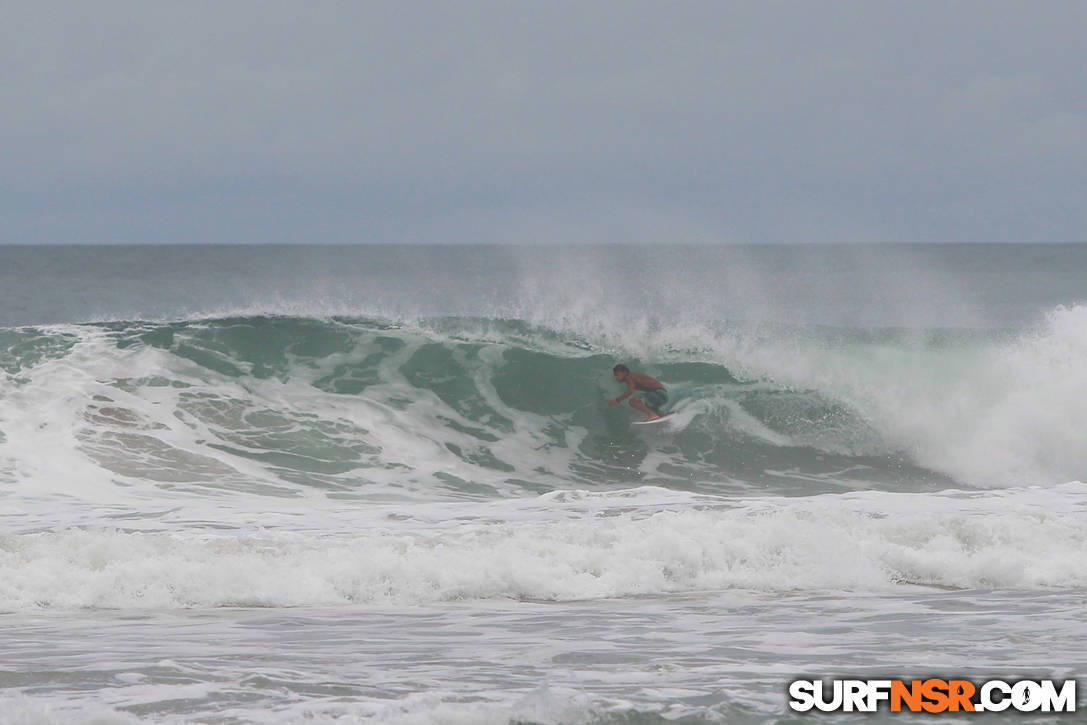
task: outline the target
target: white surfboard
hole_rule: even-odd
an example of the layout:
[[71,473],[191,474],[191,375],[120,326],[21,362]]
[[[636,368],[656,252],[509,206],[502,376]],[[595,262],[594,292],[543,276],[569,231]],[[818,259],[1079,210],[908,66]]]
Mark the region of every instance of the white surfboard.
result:
[[644,426],[648,426],[655,425],[669,421],[671,417],[672,413],[668,412],[661,417],[654,420],[648,421],[636,421],[632,422],[632,425]]

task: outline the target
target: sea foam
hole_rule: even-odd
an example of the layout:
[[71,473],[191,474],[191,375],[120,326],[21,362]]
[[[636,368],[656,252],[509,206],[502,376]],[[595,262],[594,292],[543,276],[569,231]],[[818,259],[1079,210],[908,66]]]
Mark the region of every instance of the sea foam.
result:
[[607,509],[547,498],[535,501],[530,516],[512,502],[441,523],[398,522],[394,514],[385,526],[332,535],[270,530],[223,533],[190,530],[156,533],[80,529],[0,536],[0,609],[21,610],[43,607],[78,608],[248,607],[412,603],[475,599],[575,600],[732,588],[788,592],[798,590],[887,590],[908,584],[963,588],[1073,588],[1087,586],[1082,560],[1087,560],[1087,486],[1076,483],[1048,490],[1022,489],[982,497],[957,494],[874,494],[829,495],[800,499],[749,499],[720,506],[683,501],[630,508],[622,498],[612,498]]

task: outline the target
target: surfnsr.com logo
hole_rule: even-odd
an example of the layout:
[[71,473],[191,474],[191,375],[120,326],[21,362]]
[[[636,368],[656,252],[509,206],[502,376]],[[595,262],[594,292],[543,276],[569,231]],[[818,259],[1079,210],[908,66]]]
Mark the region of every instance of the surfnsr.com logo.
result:
[[960,712],[1000,712],[1008,710],[1023,712],[1076,712],[1076,680],[1034,680],[1003,681],[991,680],[978,684],[967,680],[930,678],[910,681],[883,679],[856,680],[852,679],[816,680],[796,680],[789,684],[790,709],[799,712],[819,711],[828,712],[874,712],[884,707],[892,712],[923,712],[927,713]]

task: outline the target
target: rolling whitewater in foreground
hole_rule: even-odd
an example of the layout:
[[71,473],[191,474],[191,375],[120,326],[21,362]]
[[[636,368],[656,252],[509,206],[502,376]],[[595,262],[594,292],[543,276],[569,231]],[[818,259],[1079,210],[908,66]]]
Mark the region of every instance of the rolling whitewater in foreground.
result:
[[[1074,678],[1087,670],[1087,246],[829,246],[783,247],[5,247],[0,255],[0,723],[770,723],[799,721],[787,709],[787,685],[796,678]],[[622,391],[610,371],[620,361],[665,382],[673,414],[660,426],[632,427],[636,411],[606,403]],[[1054,715],[986,715],[970,722],[1050,722]],[[828,714],[803,721],[858,722],[857,715]],[[864,722],[926,721],[883,712]]]

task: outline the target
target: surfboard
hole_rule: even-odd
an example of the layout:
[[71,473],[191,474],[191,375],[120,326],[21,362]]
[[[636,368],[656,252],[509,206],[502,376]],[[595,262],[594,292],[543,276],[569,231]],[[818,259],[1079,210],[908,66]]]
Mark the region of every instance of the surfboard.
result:
[[636,421],[632,422],[632,425],[645,426],[660,424],[669,420],[669,418],[672,414],[671,411],[663,414],[660,418],[654,420],[648,421]]

